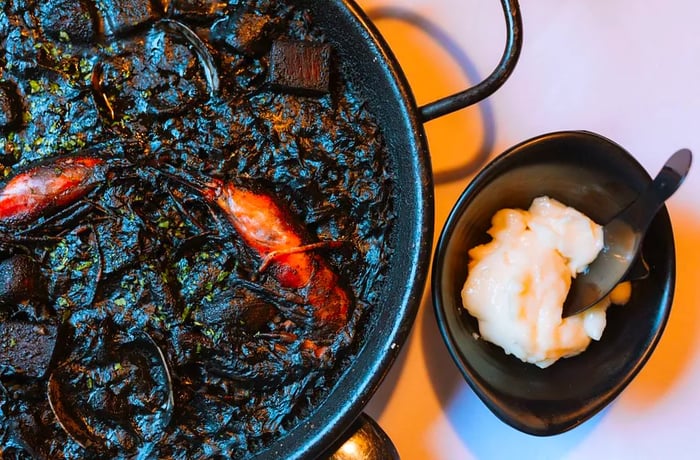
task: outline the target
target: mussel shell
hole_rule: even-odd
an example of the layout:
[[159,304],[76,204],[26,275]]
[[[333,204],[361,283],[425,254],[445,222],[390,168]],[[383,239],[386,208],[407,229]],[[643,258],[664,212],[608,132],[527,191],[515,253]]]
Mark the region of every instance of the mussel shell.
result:
[[[97,352],[98,359],[73,360],[60,363],[49,376],[48,387],[48,401],[60,425],[71,438],[84,448],[104,452],[117,448],[131,453],[141,444],[157,442],[162,436],[164,429],[170,422],[174,408],[174,400],[171,375],[163,353],[157,344],[146,332],[133,330],[122,336],[113,336],[107,345],[114,345],[113,349]],[[129,373],[121,382],[115,379],[121,371]],[[148,391],[140,392],[143,386]]]

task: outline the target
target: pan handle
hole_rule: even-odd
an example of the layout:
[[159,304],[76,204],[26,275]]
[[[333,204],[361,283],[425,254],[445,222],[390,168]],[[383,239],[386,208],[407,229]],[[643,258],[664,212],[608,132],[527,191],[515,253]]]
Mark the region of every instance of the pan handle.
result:
[[461,92],[438,100],[420,107],[419,111],[422,122],[426,122],[469,106],[482,100],[489,96],[502,86],[514,69],[521,51],[523,38],[522,31],[522,23],[519,4],[517,0],[501,0],[502,5],[505,16],[507,29],[507,38],[504,53],[497,67],[489,76],[476,86]]
[[319,458],[319,460],[399,460],[400,457],[394,445],[389,437],[381,428],[373,418],[363,412],[353,424],[344,436],[326,454]]

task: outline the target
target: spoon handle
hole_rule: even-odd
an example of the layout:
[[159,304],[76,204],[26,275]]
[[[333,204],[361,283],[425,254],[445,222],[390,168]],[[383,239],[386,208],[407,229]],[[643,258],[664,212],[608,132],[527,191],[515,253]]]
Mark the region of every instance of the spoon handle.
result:
[[650,185],[634,202],[615,217],[612,221],[621,221],[627,224],[635,233],[644,234],[658,211],[667,199],[671,197],[683,182],[690,168],[692,161],[691,151],[687,149],[681,149],[671,156]]
[[652,186],[656,191],[659,199],[663,202],[672,196],[684,180],[692,164],[692,155],[690,149],[681,149],[672,155],[667,161],[660,172],[654,180]]
[[604,226],[604,247],[585,272],[579,275],[573,282],[563,307],[562,317],[567,317],[582,312],[602,299],[622,280],[627,276],[639,251],[642,240],[653,219],[663,204],[680,186],[687,174],[692,162],[692,154],[687,148],[678,151],[669,158],[662,169],[649,186],[641,193],[639,197]]

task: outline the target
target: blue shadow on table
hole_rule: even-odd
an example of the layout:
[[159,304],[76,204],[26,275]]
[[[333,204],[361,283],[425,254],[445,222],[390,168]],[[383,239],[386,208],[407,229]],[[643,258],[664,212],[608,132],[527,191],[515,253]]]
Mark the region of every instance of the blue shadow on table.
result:
[[579,444],[584,441],[606,413],[606,409],[575,429],[557,436],[539,437],[523,433],[507,425],[490,412],[484,404],[469,387],[453,362],[439,332],[434,315],[432,301],[428,300],[423,306],[423,336],[421,337],[425,356],[430,357],[425,364],[438,400],[452,428],[463,444],[477,458],[489,459],[496,458],[503,459],[516,458],[521,460],[532,459],[556,459],[563,458]]
[[[396,6],[369,8],[366,13],[375,24],[383,20],[394,20],[402,22],[420,30],[435,41],[457,64],[468,81],[475,84],[481,81],[484,76],[480,75],[474,63],[458,43],[444,29],[417,13],[408,9]],[[476,151],[465,163],[449,169],[434,172],[434,183],[438,185],[462,180],[472,175],[484,166],[495,144],[495,122],[492,107],[488,100],[479,103],[479,111],[483,128],[483,135],[481,144]],[[418,52],[413,55],[412,59],[419,59],[423,62],[431,62],[430,57]]]
[[477,459],[559,459],[564,458],[588,437],[605,414],[607,409],[575,429],[559,435],[543,438],[522,433],[506,425],[494,416],[466,385],[461,387],[445,407],[445,412],[455,431],[468,449]]

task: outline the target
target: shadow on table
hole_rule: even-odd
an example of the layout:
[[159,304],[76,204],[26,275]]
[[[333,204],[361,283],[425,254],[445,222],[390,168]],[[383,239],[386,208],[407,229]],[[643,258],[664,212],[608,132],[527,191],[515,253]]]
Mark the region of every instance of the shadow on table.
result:
[[431,357],[425,364],[437,397],[454,434],[475,458],[483,458],[556,459],[564,457],[588,436],[605,412],[603,411],[576,429],[560,435],[548,437],[537,437],[523,433],[505,424],[492,413],[470,388],[455,365],[440,335],[433,312],[433,305],[431,300],[423,312],[425,316],[422,341],[425,356]]
[[[433,39],[456,63],[469,81],[480,81],[481,77],[470,59],[449,34],[427,19],[416,13],[402,7],[379,7],[367,9],[366,14],[381,28],[381,20],[397,20],[419,30]],[[466,156],[467,161],[453,168],[434,172],[435,185],[462,180],[472,175],[485,164],[494,145],[495,133],[495,124],[492,109],[488,101],[481,101],[479,105],[479,120],[482,126],[482,140],[475,153]],[[384,381],[372,399],[372,411],[381,413],[391,397],[406,361],[406,352],[401,352]],[[401,59],[402,65],[409,64],[422,68],[427,62],[436,67],[428,74],[421,75],[426,79],[425,84],[441,84],[445,79],[440,77],[439,64],[428,50],[421,47],[419,41],[411,41],[410,54],[405,58],[413,61],[409,63]],[[430,305],[428,285],[420,307],[423,311]],[[456,113],[431,122],[431,126],[440,125]],[[476,129],[472,126],[459,126],[465,132]],[[450,365],[455,379],[459,378],[457,371]],[[410,336],[406,342],[405,349],[411,341]],[[448,150],[445,155],[454,154]],[[449,144],[440,144],[438,147]],[[446,351],[442,350],[447,358]],[[434,324],[431,318],[430,324]]]
[[700,304],[700,293],[697,284],[700,279],[700,264],[697,259],[698,249],[700,245],[700,216],[689,209],[677,209],[671,214],[676,250],[676,265],[677,269],[676,286],[670,317],[662,337],[653,355],[633,383],[624,394],[623,403],[630,410],[644,412],[671,391],[700,350],[700,312],[697,308]]
[[[469,82],[479,82],[485,77],[479,74],[474,63],[463,49],[445,30],[419,14],[408,9],[396,6],[369,8],[366,14],[381,28],[382,20],[391,20],[398,21],[420,31],[420,33],[429,37],[452,59]],[[475,152],[465,153],[466,161],[449,168],[434,172],[434,180],[436,185],[458,181],[471,176],[485,164],[494,147],[496,127],[491,104],[486,100],[478,104],[481,129],[479,133],[482,139]],[[402,67],[417,67],[426,76],[425,81],[414,81],[409,74],[414,93],[420,92],[421,84],[449,87],[453,85],[440,83],[446,82],[447,77],[439,72],[440,62],[427,49],[421,49],[419,39],[411,42],[411,52],[399,58]],[[468,135],[472,127],[462,125],[457,122],[452,124],[444,130],[433,131],[441,137],[445,134],[449,139],[436,139],[440,142],[452,140],[454,135]],[[430,122],[425,127],[431,133],[431,128],[450,119],[455,113]],[[455,125],[460,132],[455,134]],[[440,97],[448,96],[447,92]],[[390,36],[388,41],[392,41]]]

